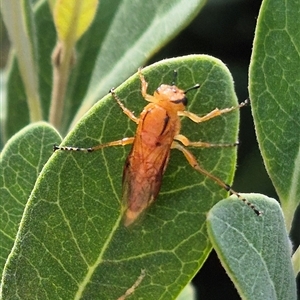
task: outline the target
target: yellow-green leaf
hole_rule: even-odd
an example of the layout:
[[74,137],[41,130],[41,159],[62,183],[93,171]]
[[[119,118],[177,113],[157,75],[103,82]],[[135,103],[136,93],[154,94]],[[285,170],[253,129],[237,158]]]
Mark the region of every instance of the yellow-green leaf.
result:
[[66,41],[66,40],[74,42],[80,38],[90,25],[94,18],[97,8],[98,0],[87,0],[83,1],[69,0],[59,0],[55,3],[54,12],[54,20],[59,38],[62,41]]
[[58,0],[48,0],[48,3],[51,10],[53,12],[55,4],[57,1]]

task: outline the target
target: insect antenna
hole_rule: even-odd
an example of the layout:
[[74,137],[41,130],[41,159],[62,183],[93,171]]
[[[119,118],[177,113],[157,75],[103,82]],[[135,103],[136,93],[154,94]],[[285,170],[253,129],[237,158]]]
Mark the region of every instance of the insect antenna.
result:
[[[178,74],[177,70],[174,70],[173,77],[172,86],[175,86],[176,84],[177,79],[178,75]],[[198,89],[200,86],[200,84],[195,84],[195,85],[191,87],[184,91],[184,95],[185,94],[190,91],[196,89]]]
[[177,70],[174,70],[173,77],[172,86],[175,86],[176,85],[177,77],[178,73]]
[[195,84],[195,85],[185,90],[184,93],[185,94],[190,91],[196,89],[198,89],[200,86],[200,84]]

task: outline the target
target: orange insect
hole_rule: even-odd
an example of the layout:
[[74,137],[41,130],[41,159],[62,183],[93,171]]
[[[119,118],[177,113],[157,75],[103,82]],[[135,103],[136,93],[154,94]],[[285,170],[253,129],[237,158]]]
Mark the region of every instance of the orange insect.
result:
[[252,208],[257,215],[262,214],[254,205],[241,196],[221,180],[208,172],[201,167],[192,153],[186,149],[187,146],[198,147],[225,147],[238,145],[236,144],[213,144],[202,142],[192,142],[186,137],[180,133],[180,129],[181,125],[180,116],[185,116],[197,123],[203,122],[225,113],[229,112],[244,106],[248,102],[244,102],[237,106],[223,109],[215,109],[206,115],[201,117],[191,112],[185,110],[187,103],[186,93],[201,86],[198,84],[184,91],[178,88],[175,84],[169,85],[162,84],[152,95],[147,94],[147,90],[148,84],[139,68],[139,75],[141,82],[141,90],[143,98],[150,102],[143,110],[138,119],[130,110],[125,107],[112,89],[111,93],[125,114],[138,125],[135,136],[103,144],[89,148],[65,147],[54,146],[54,150],[82,151],[91,152],[105,148],[105,147],[132,144],[132,148],[126,160],[123,173],[123,194],[122,199],[125,210],[124,223],[126,227],[133,224],[139,217],[155,200],[160,190],[163,175],[168,163],[171,148],[176,148],[182,152],[192,167],[199,172],[209,177],[222,187],[236,196]]

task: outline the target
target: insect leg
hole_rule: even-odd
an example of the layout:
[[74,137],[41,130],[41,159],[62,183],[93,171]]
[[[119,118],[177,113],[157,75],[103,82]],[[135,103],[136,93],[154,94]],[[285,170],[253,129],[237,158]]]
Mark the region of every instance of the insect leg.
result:
[[208,177],[214,181],[220,186],[230,193],[235,195],[246,204],[259,216],[263,213],[257,209],[254,204],[253,204],[246,199],[242,197],[239,193],[235,192],[230,186],[217,177],[213,175],[201,167],[198,163],[194,155],[183,146],[178,143],[178,142],[174,141],[171,147],[180,150],[184,155],[188,161],[191,166],[200,173]]
[[115,146],[124,146],[130,144],[132,144],[134,141],[134,137],[130,137],[128,138],[124,138],[120,140],[110,142],[98,145],[93,147],[85,148],[65,146],[61,146],[54,145],[53,150],[54,151],[59,150],[68,151],[72,151],[91,152],[96,151],[102,149],[106,147]]
[[179,111],[178,114],[179,116],[183,116],[187,117],[193,121],[197,123],[204,122],[211,119],[221,115],[232,111],[240,108],[249,104],[249,100],[248,99],[236,106],[230,107],[231,108],[219,109],[217,108],[212,111],[209,113],[201,117],[191,112],[187,111]]
[[138,124],[139,120],[140,119],[136,117],[129,109],[125,107],[123,103],[122,103],[120,99],[116,94],[114,90],[114,88],[113,87],[110,91],[110,92],[121,108],[126,115],[133,121],[137,124]]
[[139,67],[138,72],[140,78],[141,84],[141,92],[144,99],[150,102],[157,102],[155,97],[149,94],[147,94],[148,83],[145,79],[144,75],[142,73],[142,69],[140,68]]
[[230,143],[226,144],[217,144],[205,142],[198,141],[200,142],[194,142],[190,141],[187,137],[181,134],[179,134],[175,136],[174,139],[181,142],[184,146],[199,147],[207,148],[212,147],[233,147],[238,145],[240,143],[236,142],[231,144]]

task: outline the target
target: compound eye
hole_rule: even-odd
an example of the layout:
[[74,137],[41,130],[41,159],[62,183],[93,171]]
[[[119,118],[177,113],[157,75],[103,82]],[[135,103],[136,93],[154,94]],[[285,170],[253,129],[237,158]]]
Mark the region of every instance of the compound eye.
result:
[[171,101],[176,104],[180,104],[181,103],[185,106],[187,106],[188,101],[187,97],[184,97],[181,99]]

